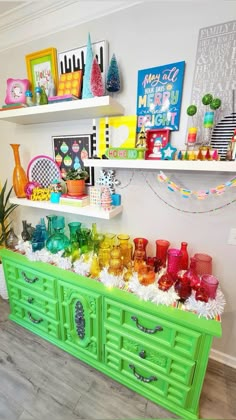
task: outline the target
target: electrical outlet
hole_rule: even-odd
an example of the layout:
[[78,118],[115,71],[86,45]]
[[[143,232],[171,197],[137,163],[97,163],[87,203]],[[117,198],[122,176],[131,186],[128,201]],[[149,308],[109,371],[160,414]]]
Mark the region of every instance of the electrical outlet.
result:
[[228,244],[231,245],[236,245],[236,228],[231,228],[228,239]]

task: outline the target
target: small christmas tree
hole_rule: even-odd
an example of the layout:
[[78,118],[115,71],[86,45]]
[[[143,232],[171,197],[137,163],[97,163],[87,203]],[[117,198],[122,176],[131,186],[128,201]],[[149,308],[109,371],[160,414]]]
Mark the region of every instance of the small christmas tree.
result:
[[112,56],[108,70],[106,82],[106,88],[108,92],[118,92],[120,89],[120,80],[119,71],[115,54],[112,55]]
[[103,96],[104,94],[104,88],[103,83],[100,66],[99,65],[95,56],[92,63],[91,73],[91,77],[90,84],[91,91],[94,96]]
[[93,97],[93,95],[90,88],[90,84],[91,72],[93,57],[92,45],[91,42],[90,34],[89,32],[88,37],[87,47],[86,56],[85,70],[84,73],[83,82],[82,99],[84,99]]

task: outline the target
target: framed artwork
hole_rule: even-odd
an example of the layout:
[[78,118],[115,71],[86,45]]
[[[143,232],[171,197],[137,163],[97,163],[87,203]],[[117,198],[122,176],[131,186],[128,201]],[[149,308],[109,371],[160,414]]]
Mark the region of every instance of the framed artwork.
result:
[[138,119],[137,126],[137,131],[139,132],[143,126],[147,129],[164,129],[168,128],[172,130],[179,130],[179,125],[180,115],[185,62],[182,61],[152,68],[141,70],[138,71],[137,99],[137,115]]
[[[59,69],[60,74],[63,74],[77,71],[82,69],[82,74],[84,75],[86,60],[87,45],[73,49],[58,53]],[[106,74],[108,66],[108,43],[106,40],[92,43],[93,52],[96,57],[101,70],[102,78],[105,87]]]
[[60,96],[66,95],[70,94],[80,98],[81,94],[82,82],[82,70],[63,74],[60,75],[58,89],[57,95]]
[[28,78],[31,84],[31,89],[33,93],[36,87],[44,87],[47,95],[48,93],[48,89],[51,77],[57,90],[58,82],[58,77],[57,54],[57,50],[54,48],[49,48],[35,52],[29,54],[25,57],[27,69]]
[[136,132],[137,118],[135,114],[130,116],[122,116],[102,118],[99,121],[99,133],[98,154],[99,158],[105,153],[106,149],[110,147],[121,148],[134,148],[136,140]]
[[145,159],[150,160],[161,160],[162,158],[162,149],[166,147],[170,140],[170,130],[168,129],[161,129],[159,130],[147,130],[146,133],[146,147],[147,149],[145,153]]
[[25,105],[26,101],[25,93],[29,88],[29,80],[27,79],[18,79],[8,78],[7,81],[7,85],[5,103],[8,104],[24,103]]
[[54,159],[60,170],[62,178],[68,170],[73,168],[75,169],[82,168],[86,170],[89,174],[89,178],[85,181],[87,185],[94,185],[94,168],[85,167],[83,161],[91,156],[92,140],[92,134],[84,134],[82,135],[77,135],[55,136],[52,137],[53,149],[53,155]]

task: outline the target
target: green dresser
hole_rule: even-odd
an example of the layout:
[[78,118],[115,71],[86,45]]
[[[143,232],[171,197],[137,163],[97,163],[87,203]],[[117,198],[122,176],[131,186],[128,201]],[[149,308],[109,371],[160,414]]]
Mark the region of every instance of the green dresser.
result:
[[212,320],[200,319],[192,313],[143,301],[133,294],[117,289],[111,289],[96,281],[42,262],[31,262],[24,256],[2,248],[1,253],[8,290],[11,310],[10,319],[40,336],[147,398],[186,419],[198,418],[199,400],[207,366],[209,353],[213,337],[221,337],[221,323]]

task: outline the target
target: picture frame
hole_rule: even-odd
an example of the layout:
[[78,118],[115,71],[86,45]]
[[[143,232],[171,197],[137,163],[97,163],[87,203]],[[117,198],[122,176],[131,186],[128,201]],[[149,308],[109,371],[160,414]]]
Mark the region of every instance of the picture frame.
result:
[[145,159],[148,160],[160,160],[162,159],[162,155],[161,150],[166,147],[170,140],[170,129],[155,129],[151,130],[146,130],[146,146]]
[[7,105],[11,104],[15,104],[19,103],[24,104],[26,103],[26,98],[25,93],[29,88],[29,80],[27,79],[20,79],[8,78],[7,81],[6,95],[5,102]]
[[50,81],[51,76],[57,91],[58,83],[58,73],[57,54],[57,50],[53,47],[49,48],[31,53],[25,56],[27,71],[27,75],[30,82],[31,86],[32,93],[34,93],[36,87],[44,87],[47,95]]
[[92,134],[81,134],[77,135],[66,135],[52,136],[53,157],[60,170],[62,178],[68,170],[73,168],[77,169],[80,167],[86,170],[89,174],[89,178],[85,181],[87,186],[91,186],[94,185],[94,168],[90,167],[85,167],[83,161],[85,159],[91,157],[92,145]]

